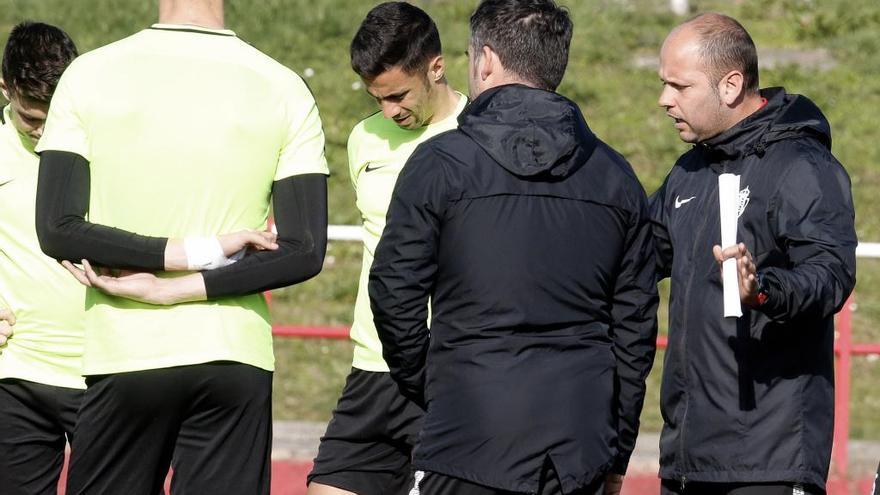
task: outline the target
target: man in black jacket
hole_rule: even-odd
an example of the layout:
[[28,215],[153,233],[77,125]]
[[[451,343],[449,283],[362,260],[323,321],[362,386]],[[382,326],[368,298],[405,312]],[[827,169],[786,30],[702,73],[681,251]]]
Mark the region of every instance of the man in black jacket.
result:
[[[665,86],[658,102],[673,120],[682,140],[696,145],[681,157],[651,201],[661,276],[671,276],[670,331],[661,392],[661,407],[665,423],[661,440],[660,473],[665,494],[823,494],[829,466],[833,425],[833,316],[845,302],[855,283],[855,249],[854,214],[848,174],[830,152],[831,139],[828,121],[810,99],[775,88],[758,91],[757,55],[753,41],[737,20],[718,14],[705,14],[674,29],[661,49],[660,76]],[[718,175],[726,172],[740,175],[737,246],[720,246]],[[736,257],[743,317],[723,318],[720,261]]]
[[[591,132],[576,104],[554,92],[565,72],[572,27],[568,14],[549,0],[485,0],[471,17],[469,64],[472,103],[459,118],[460,127],[425,142],[411,155],[398,180],[370,276],[369,289],[374,317],[390,371],[403,392],[428,408],[414,456],[414,493],[470,495],[503,493],[582,494],[617,493],[635,442],[646,377],[652,364],[655,346],[657,300],[647,198],[627,162]],[[427,323],[429,296],[432,304],[430,332]]]

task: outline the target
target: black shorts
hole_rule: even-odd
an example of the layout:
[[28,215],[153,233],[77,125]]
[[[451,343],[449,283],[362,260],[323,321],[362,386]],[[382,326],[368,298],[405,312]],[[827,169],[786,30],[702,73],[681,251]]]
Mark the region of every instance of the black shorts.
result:
[[[474,483],[469,481],[433,472],[415,471],[410,484],[410,495],[520,495],[519,492],[501,490]],[[546,462],[542,470],[541,479],[538,490],[535,495],[563,495],[561,485],[551,463]],[[604,491],[604,484],[602,478],[587,486],[565,495],[602,495]]]
[[371,372],[353,368],[348,378],[331,420],[321,441],[308,481],[330,486],[365,495],[407,494],[411,483],[411,452],[421,428],[424,413],[421,408],[401,395],[397,386],[388,372]]
[[32,495],[55,494],[63,464],[66,444],[73,434],[78,411],[84,390],[53,386],[16,379],[2,379],[0,383],[0,492],[4,495]]
[[683,490],[680,481],[663,479],[661,486],[661,495],[825,495],[825,490],[811,485],[796,484],[791,482],[769,483],[719,483],[687,482]]
[[67,488],[67,495],[105,494],[154,495],[161,492],[170,465],[175,469],[171,482],[172,493],[179,495],[205,494],[268,495],[272,430],[271,417],[272,373],[249,365],[230,362],[214,362],[203,364],[87,377],[87,388],[80,411],[71,457]]

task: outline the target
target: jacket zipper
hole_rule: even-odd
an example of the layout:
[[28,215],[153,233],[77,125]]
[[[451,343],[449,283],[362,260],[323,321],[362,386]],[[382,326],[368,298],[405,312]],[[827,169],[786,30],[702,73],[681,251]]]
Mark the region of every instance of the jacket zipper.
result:
[[[689,304],[684,314],[682,329],[683,333],[681,341],[682,345],[683,376],[685,384],[685,390],[689,390],[689,376],[687,355],[688,353],[687,336],[688,334],[687,329],[690,312]],[[683,468],[685,456],[685,445],[686,419],[689,407],[690,397],[690,392],[685,394],[685,401],[684,410],[681,420],[681,429],[679,437],[679,466]],[[691,264],[691,271],[683,304],[688,304],[690,294],[694,279],[696,275],[695,255],[700,246],[695,242],[690,254]],[[701,234],[705,231],[710,215],[703,215],[703,222],[698,230],[693,233],[695,239],[699,239]],[[717,203],[717,196],[715,189],[710,186],[709,190],[710,192],[709,205],[713,200]],[[683,493],[688,480],[685,475],[681,475],[681,489]],[[718,177],[711,169],[708,169],[712,177]]]

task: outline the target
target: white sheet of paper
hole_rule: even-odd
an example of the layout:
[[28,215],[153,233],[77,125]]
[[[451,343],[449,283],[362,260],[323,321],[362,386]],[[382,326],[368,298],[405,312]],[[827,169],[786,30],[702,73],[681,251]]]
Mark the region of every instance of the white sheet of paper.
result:
[[[736,245],[739,201],[740,176],[728,173],[718,175],[721,236],[722,249]],[[742,317],[742,310],[739,292],[738,272],[735,259],[727,259],[722,266],[723,297],[724,305],[724,317]]]

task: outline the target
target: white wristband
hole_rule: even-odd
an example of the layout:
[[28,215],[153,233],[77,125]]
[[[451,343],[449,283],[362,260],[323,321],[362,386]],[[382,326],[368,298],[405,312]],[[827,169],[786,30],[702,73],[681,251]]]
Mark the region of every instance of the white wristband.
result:
[[213,237],[193,237],[184,239],[184,247],[187,259],[187,266],[189,270],[212,270],[229,264],[229,260],[224,254],[221,246],[217,238]]

